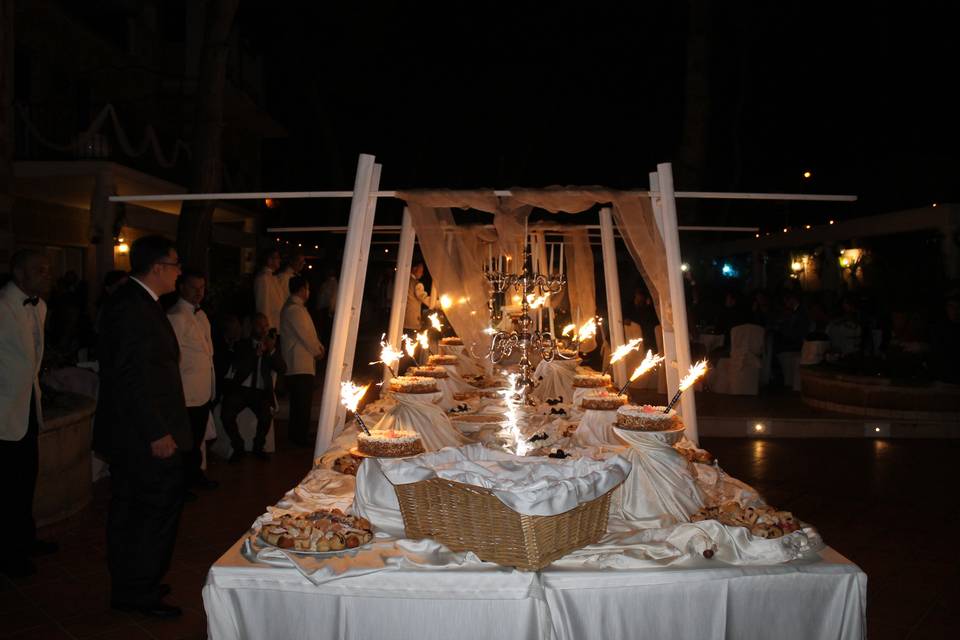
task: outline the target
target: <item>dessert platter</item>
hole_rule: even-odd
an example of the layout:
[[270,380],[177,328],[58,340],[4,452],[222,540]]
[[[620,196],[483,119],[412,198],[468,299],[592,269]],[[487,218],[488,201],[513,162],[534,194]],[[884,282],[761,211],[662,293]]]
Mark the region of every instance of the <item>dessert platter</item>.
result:
[[441,354],[435,354],[428,356],[428,365],[456,365],[459,361],[459,357],[455,355]]
[[629,403],[629,397],[624,394],[620,394],[603,391],[597,391],[581,397],[580,402],[580,407],[585,410],[614,411]]
[[676,410],[670,409],[665,412],[666,407],[662,406],[640,405],[622,405],[617,410],[616,426],[621,429],[630,431],[657,432],[669,431],[675,429],[678,425],[682,428]]
[[436,379],[431,377],[417,376],[402,376],[391,378],[388,384],[389,390],[395,393],[422,394],[439,392]]
[[262,525],[257,537],[262,545],[300,554],[319,555],[335,555],[346,550],[355,549],[369,544],[374,536],[370,522],[364,518],[346,514],[338,509],[314,511],[306,514],[282,515],[276,521]]
[[380,430],[374,429],[369,434],[363,433],[358,434],[356,447],[350,451],[351,454],[363,457],[387,458],[406,457],[420,454],[426,452],[420,436],[417,432],[410,430]]
[[439,344],[443,346],[463,346],[464,344],[463,340],[458,337],[445,337],[440,340]]
[[433,365],[420,365],[422,366],[410,367],[404,376],[426,377],[443,379],[449,377],[449,374],[443,366]]
[[610,375],[606,374],[592,373],[585,374],[581,373],[574,376],[573,382],[573,386],[577,388],[604,388],[612,385],[612,381]]

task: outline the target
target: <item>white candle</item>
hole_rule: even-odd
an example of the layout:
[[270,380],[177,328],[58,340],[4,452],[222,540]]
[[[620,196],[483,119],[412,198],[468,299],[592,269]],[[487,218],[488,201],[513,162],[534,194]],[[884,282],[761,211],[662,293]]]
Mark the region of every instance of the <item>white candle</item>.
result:
[[563,276],[564,270],[564,246],[565,242],[560,244],[559,263],[559,274]]
[[547,267],[547,275],[552,275],[552,267],[554,260],[554,253],[555,245],[551,244],[550,246],[549,259]]
[[492,270],[492,244],[487,243],[487,247],[488,251],[487,264],[487,270]]

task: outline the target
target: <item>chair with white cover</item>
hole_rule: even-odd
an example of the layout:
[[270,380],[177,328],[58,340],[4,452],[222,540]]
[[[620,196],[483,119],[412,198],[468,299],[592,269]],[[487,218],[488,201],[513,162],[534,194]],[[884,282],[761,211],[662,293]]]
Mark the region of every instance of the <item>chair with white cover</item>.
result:
[[743,324],[731,328],[731,340],[730,355],[719,359],[709,378],[709,388],[716,393],[743,395],[758,395],[761,372],[763,365],[765,346],[765,331],[763,327],[755,324]]
[[830,342],[825,340],[805,340],[801,348],[799,365],[813,365],[822,363],[830,347]]

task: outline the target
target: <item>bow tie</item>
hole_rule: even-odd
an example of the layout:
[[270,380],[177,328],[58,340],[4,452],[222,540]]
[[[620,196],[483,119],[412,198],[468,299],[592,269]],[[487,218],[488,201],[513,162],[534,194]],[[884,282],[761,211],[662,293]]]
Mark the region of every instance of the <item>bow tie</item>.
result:
[[34,296],[32,297],[28,297],[23,300],[23,306],[31,305],[36,307],[39,301],[39,296]]

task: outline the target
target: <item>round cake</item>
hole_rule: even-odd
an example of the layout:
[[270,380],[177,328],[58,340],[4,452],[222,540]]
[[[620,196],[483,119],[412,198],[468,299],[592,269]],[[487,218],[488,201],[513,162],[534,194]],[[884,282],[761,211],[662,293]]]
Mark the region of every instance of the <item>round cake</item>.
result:
[[574,377],[573,386],[581,388],[600,388],[610,386],[611,382],[611,378],[609,375],[593,374],[579,374]]
[[440,345],[447,346],[463,346],[463,342],[461,338],[457,337],[445,337],[440,340]]
[[433,393],[438,391],[437,383],[435,378],[415,376],[392,377],[389,383],[389,390],[398,393]]
[[420,436],[417,432],[401,430],[373,430],[369,435],[362,433],[358,434],[357,445],[357,451],[362,454],[373,457],[406,457],[420,454],[425,452]]
[[408,369],[405,375],[408,376],[426,377],[433,378],[447,378],[448,376],[446,369],[440,366],[430,365],[424,365],[422,366],[412,367]]
[[576,350],[564,349],[560,348],[558,352],[562,358],[568,359],[572,359],[577,358],[579,354]]
[[430,355],[428,358],[428,365],[454,365],[458,363],[459,359],[456,355]]
[[582,398],[580,404],[582,409],[589,410],[616,410],[628,403],[629,399],[627,395],[620,395],[604,391],[590,393]]
[[672,408],[668,413],[664,413],[665,406],[635,405],[626,405],[620,407],[617,411],[616,427],[623,429],[638,431],[667,431],[676,426],[679,420],[676,412]]

